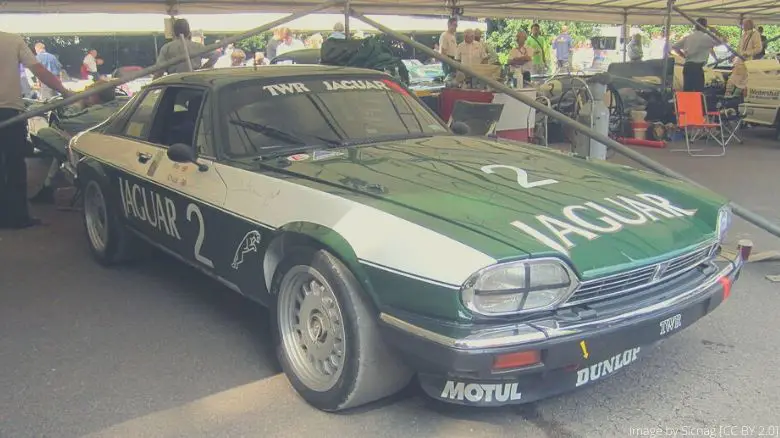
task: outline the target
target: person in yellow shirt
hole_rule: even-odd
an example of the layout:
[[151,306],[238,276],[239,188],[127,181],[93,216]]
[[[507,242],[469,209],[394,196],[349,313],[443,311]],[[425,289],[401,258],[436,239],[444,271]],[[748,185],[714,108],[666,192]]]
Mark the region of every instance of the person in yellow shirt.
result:
[[[737,50],[744,60],[751,60],[756,59],[763,49],[760,33],[755,29],[753,20],[749,19],[745,19],[742,24],[743,30]],[[734,65],[732,73],[729,78],[726,89],[726,94],[731,95],[738,94],[747,87],[747,71],[746,62],[738,58]]]

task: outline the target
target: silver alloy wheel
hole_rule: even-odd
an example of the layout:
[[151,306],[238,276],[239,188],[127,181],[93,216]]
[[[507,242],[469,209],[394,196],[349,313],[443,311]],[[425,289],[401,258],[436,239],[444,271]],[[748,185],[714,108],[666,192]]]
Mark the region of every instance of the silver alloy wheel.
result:
[[102,253],[105,252],[108,239],[108,218],[106,205],[102,190],[97,182],[90,180],[85,189],[84,198],[84,211],[87,233],[91,244],[95,250]]
[[346,338],[342,312],[332,288],[321,274],[312,267],[299,265],[291,268],[284,276],[280,285],[277,312],[282,343],[290,364],[296,376],[309,389],[320,392],[328,391],[337,383],[343,371],[346,345]]

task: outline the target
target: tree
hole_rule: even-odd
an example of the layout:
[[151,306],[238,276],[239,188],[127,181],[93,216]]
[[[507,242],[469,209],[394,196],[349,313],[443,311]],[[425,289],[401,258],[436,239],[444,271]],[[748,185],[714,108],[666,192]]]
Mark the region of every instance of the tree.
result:
[[515,39],[517,32],[522,31],[530,32],[531,25],[535,23],[539,24],[540,28],[541,34],[549,37],[559,35],[562,25],[568,25],[570,35],[575,42],[585,41],[599,34],[599,25],[592,23],[584,23],[549,21],[545,20],[539,21],[524,19],[497,19],[488,21],[488,42],[492,44],[498,54],[501,63],[507,63],[508,53],[515,45]]

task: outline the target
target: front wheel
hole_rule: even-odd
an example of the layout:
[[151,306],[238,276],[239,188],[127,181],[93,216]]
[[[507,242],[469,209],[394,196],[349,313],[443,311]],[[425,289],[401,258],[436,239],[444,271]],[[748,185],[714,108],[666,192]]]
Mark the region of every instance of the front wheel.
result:
[[274,280],[274,290],[277,294],[276,319],[279,338],[278,354],[282,367],[295,390],[311,405],[325,411],[338,411],[358,406],[389,396],[406,386],[413,374],[384,343],[380,336],[376,316],[367,303],[367,299],[358,282],[346,266],[328,251],[302,248],[292,252],[280,265]]

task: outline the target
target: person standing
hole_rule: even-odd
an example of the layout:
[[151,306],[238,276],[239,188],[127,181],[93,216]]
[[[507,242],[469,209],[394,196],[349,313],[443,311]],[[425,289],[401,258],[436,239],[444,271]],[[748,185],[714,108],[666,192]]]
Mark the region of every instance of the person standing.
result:
[[95,49],[90,49],[87,53],[83,60],[82,65],[82,79],[86,80],[91,79],[94,81],[98,81],[98,72],[97,61],[98,51]]
[[526,46],[527,34],[523,31],[519,31],[516,36],[516,40],[517,46],[510,51],[509,58],[510,71],[512,72],[513,84],[514,88],[522,88],[526,82],[530,82],[530,72],[524,67],[532,61],[534,53],[533,49]]
[[[455,59],[457,54],[458,46],[456,35],[457,29],[457,18],[451,16],[447,23],[448,29],[439,36],[439,53],[450,58]],[[453,72],[453,70],[447,63],[442,63],[443,72],[446,77]]]
[[[57,58],[52,54],[47,52],[45,44],[41,42],[35,43],[36,58],[41,65],[42,65],[56,77],[60,77],[62,66]],[[39,81],[40,98],[44,100],[50,99],[56,96],[57,92],[51,88]]]
[[474,29],[474,41],[482,45],[487,57],[487,64],[499,64],[498,56],[492,45],[483,39],[483,34],[481,29]]
[[[41,224],[39,219],[31,217],[27,200],[27,169],[25,159],[30,151],[27,135],[27,123],[22,121],[0,129],[0,193],[0,228],[21,229]],[[59,79],[55,76],[40,63],[20,35],[0,32],[0,122],[6,121],[18,115],[25,110],[19,78],[19,63],[29,69],[41,82],[65,96],[70,95]]]
[[762,49],[756,57],[756,59],[763,59],[766,55],[766,51],[768,42],[767,37],[763,34],[764,30],[762,26],[758,26],[757,30],[760,36],[760,40],[762,45]]
[[571,69],[570,64],[571,53],[573,47],[572,45],[573,41],[570,35],[568,26],[564,25],[561,29],[561,33],[557,36],[553,42],[553,48],[556,53],[557,65],[559,70],[565,70],[569,71]]
[[299,39],[295,38],[293,33],[291,29],[285,27],[280,30],[280,34],[281,40],[277,47],[277,51],[276,55],[282,55],[289,52],[299,50],[305,49],[304,43]]
[[29,80],[27,75],[25,66],[20,63],[19,66],[20,82],[22,94],[22,97],[29,99],[34,98],[34,94]]
[[343,23],[339,22],[338,22],[334,24],[333,31],[328,37],[328,38],[337,39],[346,39],[345,31],[345,27]]
[[642,36],[639,32],[633,35],[627,47],[627,53],[628,57],[631,62],[639,62],[643,60],[643,41]]
[[672,46],[673,50],[677,51],[685,60],[683,67],[683,87],[684,91],[703,91],[705,85],[704,66],[708,60],[709,56],[715,47],[721,44],[721,42],[713,38],[701,29],[709,29],[706,18],[700,18],[696,20],[697,28]]
[[190,63],[186,60],[168,67],[164,71],[160,70],[153,75],[155,79],[160,77],[166,72],[170,74],[177,73],[190,72],[190,64],[193,70],[205,69],[213,67],[220,55],[217,51],[210,52],[206,57],[209,58],[204,65],[202,59],[203,55],[197,55],[193,56],[192,53],[202,50],[205,46],[201,43],[192,41],[192,36],[189,24],[186,19],[175,19],[173,27],[174,35],[174,39],[164,45],[161,49],[157,60],[157,64],[161,64],[175,58],[182,56],[190,55]]
[[545,37],[541,35],[539,24],[535,23],[531,27],[531,33],[526,42],[527,47],[533,50],[533,56],[531,62],[531,74],[543,76],[548,72],[548,47],[550,47],[550,43]]
[[475,65],[484,63],[487,59],[487,55],[482,44],[475,41],[475,33],[473,29],[466,29],[464,32],[464,41],[458,45],[456,53],[456,60],[467,66]]
[[735,63],[728,81],[726,88],[726,93],[734,96],[736,90],[744,90],[747,86],[747,79],[748,73],[745,61],[753,60],[760,54],[763,48],[761,40],[761,36],[755,28],[753,20],[749,19],[744,19],[742,25],[743,29],[738,48],[737,49],[744,60],[738,58]]
[[281,39],[280,32],[280,27],[274,30],[271,38],[266,45],[265,52],[265,57],[270,60],[273,60],[277,55],[277,50]]

